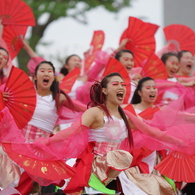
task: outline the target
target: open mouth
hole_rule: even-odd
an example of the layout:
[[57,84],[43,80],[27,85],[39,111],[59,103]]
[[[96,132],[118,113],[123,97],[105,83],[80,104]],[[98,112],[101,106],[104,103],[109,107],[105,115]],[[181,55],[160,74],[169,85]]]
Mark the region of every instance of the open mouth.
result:
[[150,100],[151,99],[155,99],[156,95],[149,95]]
[[122,92],[118,92],[117,94],[117,98],[120,100],[123,100],[124,93]]
[[185,67],[187,67],[187,69],[191,70],[192,66],[192,65],[189,64]]
[[131,70],[132,69],[131,65],[130,67],[126,67],[127,70]]
[[49,83],[49,79],[43,79],[43,84],[46,85]]

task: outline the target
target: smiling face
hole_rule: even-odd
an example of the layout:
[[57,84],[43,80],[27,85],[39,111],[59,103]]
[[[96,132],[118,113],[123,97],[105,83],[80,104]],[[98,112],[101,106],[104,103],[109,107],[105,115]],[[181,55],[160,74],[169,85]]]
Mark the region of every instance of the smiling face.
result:
[[165,63],[166,70],[167,72],[168,78],[173,78],[178,71],[179,69],[179,61],[177,57],[175,56],[172,56],[168,57],[168,58]]
[[120,57],[119,60],[122,65],[125,66],[125,67],[127,70],[129,74],[134,66],[134,58],[132,54],[127,52],[123,52]]
[[179,66],[180,68],[179,73],[181,73],[181,75],[186,76],[190,76],[191,72],[192,73],[194,66],[194,59],[193,55],[189,52],[183,52],[183,53],[179,61]]
[[109,101],[116,105],[119,105],[123,103],[124,98],[126,94],[126,85],[121,77],[117,76],[112,76],[114,77],[109,78],[109,80],[107,84],[107,87],[102,89],[102,91],[105,95],[107,103]]
[[8,58],[8,54],[5,50],[1,49],[0,50],[0,70],[1,70],[7,66],[8,60],[9,56]]
[[55,78],[53,67],[50,64],[46,63],[42,63],[44,64],[40,64],[35,75],[34,80],[36,80],[37,88],[38,89],[45,89],[43,90],[47,89],[50,90],[50,88]]
[[73,55],[72,57],[71,55],[67,61],[66,65],[65,63],[65,68],[69,69],[68,70],[68,72],[70,72],[76,68],[77,67],[79,67],[80,69],[81,65],[81,61],[82,62],[79,56]]
[[151,80],[147,80],[149,81],[146,81],[143,83],[140,91],[138,91],[138,95],[139,94],[141,98],[141,102],[144,102],[149,104],[153,104],[155,101],[157,97],[157,89],[155,81]]

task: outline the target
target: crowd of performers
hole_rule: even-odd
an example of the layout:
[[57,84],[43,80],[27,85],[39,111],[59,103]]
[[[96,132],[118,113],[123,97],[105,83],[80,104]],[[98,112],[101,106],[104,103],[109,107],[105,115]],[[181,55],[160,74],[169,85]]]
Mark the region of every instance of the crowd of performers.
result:
[[[184,172],[189,161],[193,161],[195,153],[195,115],[194,111],[195,101],[194,87],[195,79],[193,75],[194,63],[194,54],[188,50],[174,52],[166,51],[160,56],[166,70],[167,79],[157,79],[142,75],[141,69],[134,67],[134,53],[124,47],[130,40],[125,38],[116,50],[109,54],[103,51],[97,54],[93,65],[85,74],[72,74],[75,70],[81,68],[82,60],[78,55],[70,55],[65,61],[63,68],[57,74],[53,63],[37,55],[31,48],[26,41],[22,40],[23,48],[31,58],[27,66],[30,73],[29,78],[34,84],[36,92],[36,105],[33,115],[24,128],[20,129],[15,122],[14,118],[6,106],[1,108],[0,123],[1,146],[0,161],[0,194],[42,194],[49,188],[46,186],[55,186],[56,193],[73,194],[93,194],[162,195],[193,194],[193,183],[195,179],[187,180],[183,178],[179,180],[160,173],[156,167],[168,156],[176,151],[186,163],[181,166],[177,164],[177,159],[172,158],[176,163],[164,165],[166,169],[178,174],[182,171],[187,175],[194,174],[194,166]],[[14,76],[9,73],[12,65],[5,42],[1,39],[0,56],[0,89],[2,93],[1,101],[8,102],[10,94],[3,91],[9,76]],[[60,87],[65,83],[67,87],[70,81],[69,92]],[[118,66],[121,71],[111,70],[112,64]],[[71,74],[72,80],[65,79]],[[129,83],[126,82],[126,74],[129,78]],[[3,26],[0,25],[2,31]]]

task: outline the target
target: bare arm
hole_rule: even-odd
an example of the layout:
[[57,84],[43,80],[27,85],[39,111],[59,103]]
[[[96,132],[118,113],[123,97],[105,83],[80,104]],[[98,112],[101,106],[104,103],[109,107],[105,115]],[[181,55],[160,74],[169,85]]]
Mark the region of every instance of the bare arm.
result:
[[129,39],[127,38],[125,39],[123,39],[120,44],[116,50],[116,52],[118,52],[123,49],[124,49],[124,48],[129,41]]
[[35,57],[39,57],[36,53],[30,46],[27,42],[27,41],[23,39],[22,41],[23,45],[23,47],[31,58]]
[[83,115],[82,116],[82,125],[84,125],[93,129],[94,129],[98,128],[103,125],[103,113],[99,108],[95,107],[91,108],[85,111]]

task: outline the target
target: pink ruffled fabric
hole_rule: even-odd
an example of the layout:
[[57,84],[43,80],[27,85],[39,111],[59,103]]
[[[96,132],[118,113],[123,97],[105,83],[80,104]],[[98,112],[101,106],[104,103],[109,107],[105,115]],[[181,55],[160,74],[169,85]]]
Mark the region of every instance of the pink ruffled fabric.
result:
[[[76,158],[83,152],[86,147],[88,143],[88,127],[82,125],[80,118],[74,121],[72,126],[59,132],[51,138],[47,139],[44,138],[36,140],[34,143],[26,143],[20,132],[14,123],[9,121],[13,121],[7,108],[6,108],[1,111],[1,117],[0,124],[3,128],[0,129],[1,133],[1,142],[11,142],[12,152],[16,152],[28,157],[41,160],[48,160],[52,161],[59,160],[66,160],[70,158]],[[193,122],[189,122],[189,117],[184,114],[180,106],[180,102],[175,103],[172,107],[172,112],[171,117],[168,118],[166,114],[170,111],[171,107],[168,108],[169,110],[164,109],[156,113],[151,121],[146,121],[144,122],[132,114],[126,111],[126,113],[134,124],[136,128],[133,133],[135,148],[146,147],[151,150],[159,150],[166,149],[179,151],[190,154],[195,154],[195,128],[194,119]],[[121,144],[121,148],[129,150],[126,138]],[[182,99],[177,100],[182,102]],[[181,124],[181,117],[183,121]],[[37,173],[31,173],[33,175]],[[179,106],[177,109],[177,104]],[[180,123],[176,122],[180,121]]]
[[90,101],[90,89],[91,87],[94,83],[94,81],[90,81],[92,82],[87,82],[82,86],[78,87],[76,91],[76,99],[83,103],[83,104],[88,105],[88,104]]
[[[127,114],[133,122],[139,131],[133,131],[134,145],[135,148],[146,147],[151,150],[157,150],[166,149],[184,152],[184,153],[193,154],[195,153],[195,130],[194,132],[195,124],[195,114],[187,112],[189,110],[183,110],[182,101],[183,103],[183,99],[181,96],[179,99],[172,103],[170,105],[155,113],[152,120],[144,121],[151,127],[146,129],[144,123],[140,122],[137,117],[133,116],[131,113],[127,113]],[[195,109],[190,108],[194,111]]]
[[98,78],[102,76],[99,75],[101,72],[105,67],[108,62],[108,61],[110,57],[110,55],[106,52],[102,51],[98,51],[96,54],[96,57],[94,61],[94,65],[91,67],[87,73],[88,77],[88,81],[95,81],[100,79]]
[[36,67],[41,61],[45,61],[45,59],[41,57],[34,57],[32,58],[31,58],[27,64],[27,68],[29,69],[29,73],[32,75],[34,75]]
[[164,93],[167,91],[175,94],[179,96],[177,97],[183,96],[183,103],[185,107],[185,109],[189,108],[193,106],[195,106],[195,92],[193,87],[185,87],[178,82],[174,82],[165,80],[158,79],[154,81],[157,83],[158,93],[158,100],[157,98],[156,104],[160,106],[164,106],[162,99]]

